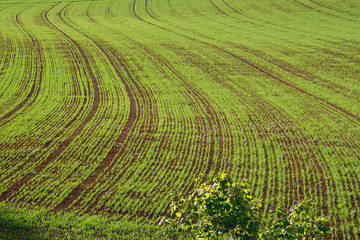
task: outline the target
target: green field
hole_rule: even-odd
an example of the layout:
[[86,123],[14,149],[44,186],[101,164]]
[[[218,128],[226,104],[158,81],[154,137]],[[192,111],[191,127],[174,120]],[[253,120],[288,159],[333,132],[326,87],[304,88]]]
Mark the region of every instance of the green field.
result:
[[329,215],[334,229],[332,239],[360,239],[360,0],[88,0],[0,0],[0,201],[11,207],[33,209],[44,208],[53,212],[71,212],[80,215],[97,215],[152,224],[160,216],[168,213],[169,194],[176,190],[189,191],[195,178],[202,172],[210,177],[222,171],[229,172],[235,179],[248,179],[254,195],[264,200],[263,213],[282,204],[289,207],[302,199],[315,199],[320,214]]

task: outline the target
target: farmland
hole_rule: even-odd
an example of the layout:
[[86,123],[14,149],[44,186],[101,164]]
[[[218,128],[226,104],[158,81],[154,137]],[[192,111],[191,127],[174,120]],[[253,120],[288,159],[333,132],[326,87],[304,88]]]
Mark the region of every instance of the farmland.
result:
[[281,204],[288,207],[304,199],[315,199],[320,214],[330,215],[334,227],[333,238],[360,239],[360,2],[356,0],[240,0],[80,0],[70,1],[40,0],[2,0],[0,4],[0,201],[10,206],[31,209],[43,207],[53,212],[73,212],[77,214],[116,216],[122,219],[138,219],[150,223],[167,212],[170,193],[176,190],[189,191],[195,178],[202,173],[210,177],[219,172],[228,172],[237,179],[248,179],[255,195],[263,200],[263,213]]

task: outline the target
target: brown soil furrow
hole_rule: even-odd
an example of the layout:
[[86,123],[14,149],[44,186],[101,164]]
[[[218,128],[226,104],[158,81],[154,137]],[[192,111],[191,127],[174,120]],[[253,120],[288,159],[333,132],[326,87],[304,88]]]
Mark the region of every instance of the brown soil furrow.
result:
[[[222,0],[223,3],[234,12],[240,16],[244,17],[248,19],[250,19],[253,21],[246,21],[242,19],[238,19],[249,24],[254,25],[256,25],[255,24],[260,26],[275,27],[289,30],[294,31],[297,33],[301,32],[302,33],[308,34],[309,32],[302,30],[298,28],[285,27],[285,26],[277,24],[273,22],[269,22],[246,15],[239,10],[230,5],[226,0]],[[280,5],[276,4],[278,9],[282,10],[283,11],[287,11]],[[259,22],[261,23],[263,24],[259,24]],[[261,16],[261,14],[258,15]]]
[[153,12],[148,6],[148,0],[145,0],[145,10],[147,14],[148,15],[152,18],[154,19],[158,19],[157,18]]
[[[159,159],[165,159],[166,156],[163,156],[164,152],[164,150],[171,148],[171,143],[173,139],[174,136],[172,135],[170,131],[165,133],[164,133],[161,138],[160,142],[157,148],[154,152],[157,154],[152,158],[156,160]],[[149,163],[149,167],[147,168],[143,174],[139,175],[138,180],[141,180],[140,181],[144,178],[151,179],[150,174],[154,175],[154,177],[158,174],[156,174],[159,170],[157,169],[163,169],[165,168],[163,163],[165,162],[161,161],[160,160],[159,164],[153,164]],[[140,195],[135,198],[141,198],[145,201],[142,204],[145,208],[152,205],[150,197],[147,197],[146,200],[144,199],[144,195]],[[130,191],[127,195],[133,195],[134,193]],[[149,214],[144,215],[149,217]],[[170,170],[171,172],[171,168],[166,168]],[[115,195],[115,192],[111,195]],[[103,204],[104,205],[107,203]]]
[[[42,148],[49,148],[56,147],[57,142],[58,138],[62,136],[71,129],[70,128],[83,112],[87,102],[87,97],[85,97],[81,105],[80,100],[74,99],[64,101],[64,111],[66,111],[64,115],[60,112],[57,114],[62,115],[62,119],[70,119],[70,121],[54,135],[54,132],[48,131],[42,135],[41,134],[41,139],[49,139],[43,144]],[[80,72],[82,68],[80,65],[81,59],[73,49],[70,43],[66,43],[60,47],[56,46],[62,51],[67,51],[64,53],[68,56],[68,63],[71,68],[71,72],[70,72],[73,85],[73,96],[80,96],[81,92],[80,88],[81,88],[77,80],[77,72]],[[50,115],[45,119],[33,126],[34,132],[37,129],[41,129],[43,122],[49,121],[49,123],[54,116]],[[33,162],[43,157],[35,152],[28,155],[27,156],[29,160],[26,162]],[[15,156],[12,160],[12,164],[15,166],[16,163],[21,161],[24,158]],[[32,142],[35,140],[30,136],[26,137],[22,140],[23,143]],[[21,169],[23,169],[28,165],[24,164],[19,168],[14,168],[14,172],[21,172]],[[56,126],[52,129],[57,130],[59,125],[64,125],[66,120],[61,121],[63,122],[58,122]],[[85,95],[87,95],[86,89],[84,89]],[[76,108],[80,105],[79,109]],[[43,14],[41,14],[41,15],[43,19]]]
[[[314,139],[309,137],[304,134],[302,130],[293,123],[290,119],[286,118],[282,111],[274,106],[273,105],[274,110],[281,115],[285,117],[285,119],[289,124],[287,127],[293,137],[293,143],[300,148],[300,152],[306,153],[306,158],[301,158],[301,162],[303,162],[303,166],[314,166],[310,168],[311,172],[310,173],[312,181],[312,186],[316,185],[317,194],[327,199],[327,190],[328,186],[332,186],[331,182],[326,182],[322,176],[331,175],[331,181],[333,181],[331,170],[322,154],[317,154],[313,148],[312,144],[313,146]],[[320,178],[316,178],[315,173],[318,173],[320,176]],[[328,210],[323,207],[323,210]],[[304,163],[307,162],[307,164]]]
[[[159,163],[153,165],[153,168],[148,168],[146,172],[148,173],[152,172],[153,173],[159,171],[156,169],[167,169],[168,174],[167,175],[186,166],[181,163],[189,157],[191,153],[190,151],[195,152],[194,159],[202,159],[205,157],[201,149],[203,137],[199,135],[199,139],[195,142],[194,135],[190,140],[185,134],[181,134],[179,140],[171,138],[172,134],[167,134],[161,139],[165,141],[158,146],[163,149],[171,148],[171,142],[174,141],[178,143],[172,151],[177,155],[171,158],[175,160],[168,162],[165,166],[163,161],[159,161]],[[149,209],[148,206],[152,206],[153,202],[152,201],[151,192],[150,192],[145,198],[140,207],[143,207],[135,213],[137,216],[139,212],[144,218],[149,220],[154,218],[155,213],[159,208],[153,208]],[[163,194],[169,190],[161,189],[164,185],[167,188],[173,188],[168,183],[164,183],[170,178],[164,177],[164,182],[163,186],[159,186],[151,191],[156,194],[165,195]],[[159,149],[154,159],[163,159],[168,156],[164,156],[164,152]],[[186,192],[190,190],[191,183],[183,182],[181,188]],[[189,120],[182,122],[182,126],[191,127],[192,123],[193,122]],[[196,163],[192,163],[192,169],[196,169]],[[197,122],[197,129],[201,129],[201,125]],[[197,167],[199,170],[194,172],[199,172],[202,167],[202,166]],[[170,138],[166,139],[167,135]],[[169,121],[170,123],[173,121]]]
[[[86,212],[90,212],[97,204],[103,195],[115,186],[125,174],[131,176],[133,172],[129,172],[130,167],[134,164],[140,154],[145,154],[148,149],[149,144],[151,144],[151,134],[158,131],[157,126],[157,115],[153,114],[158,112],[157,107],[154,101],[155,99],[152,95],[150,98],[149,92],[145,92],[147,100],[149,98],[149,106],[144,108],[150,113],[150,120],[147,124],[142,126],[141,128],[146,134],[132,142],[131,143],[132,146],[141,146],[140,148],[138,147],[132,151],[133,155],[131,158],[129,163],[121,169],[121,172],[117,176],[113,177],[111,171],[115,166],[116,162],[114,161],[112,165],[110,165],[106,172],[103,173],[104,178],[111,183],[103,190],[97,196],[92,202],[86,209]],[[142,81],[134,75],[134,71],[130,72],[132,68],[119,53],[114,50],[110,50],[111,54],[120,62],[123,68],[126,72],[130,79],[134,82],[140,83]],[[125,153],[125,149],[129,149],[130,145],[129,147],[124,147],[123,149],[117,157],[117,159],[124,158],[126,154]],[[91,191],[89,187],[87,191]],[[109,176],[105,176],[106,173]]]
[[[107,114],[101,111],[103,105],[99,105],[99,111],[98,111],[100,115],[96,115],[101,117],[101,118],[97,120],[96,124],[93,124],[96,126],[86,130],[86,134],[87,136],[91,136],[98,126],[102,124],[103,120],[103,118],[108,118]],[[100,139],[92,150],[92,153],[96,152],[100,152],[102,149],[103,151],[112,139],[108,138],[107,140],[103,139]],[[106,102],[110,103],[111,101],[108,96],[111,95],[106,93],[108,92],[103,89],[102,89],[101,94],[101,101],[102,103]],[[93,65],[93,70],[97,75],[98,76],[102,74],[96,65],[94,67]],[[82,145],[92,145],[94,144],[89,144],[89,140],[91,140],[91,137],[90,138],[88,137],[88,138],[83,141],[82,140]],[[42,184],[42,182],[38,180],[37,184],[38,185],[34,184],[30,186],[34,189]],[[111,124],[111,126],[115,126],[119,124],[115,118],[114,118]],[[87,164],[88,162],[88,156],[85,157],[85,158],[81,160],[83,164]],[[90,54],[88,57],[90,61],[91,62],[95,62],[95,58],[94,60]],[[106,133],[109,135],[115,134],[117,132],[115,129],[115,133],[110,132],[110,131]],[[117,96],[117,101],[115,102],[120,102],[118,93]],[[64,184],[66,185],[67,183],[64,179],[63,183],[59,184],[60,185]],[[57,168],[55,166],[54,174],[56,175]],[[71,177],[70,173],[67,179],[66,177],[66,181],[67,180]],[[67,158],[62,161],[67,161]],[[118,111],[116,115],[118,115]],[[61,159],[57,161],[61,161]],[[74,173],[76,170],[75,168]],[[49,171],[48,168],[47,171]],[[58,190],[61,191],[61,189]],[[104,60],[106,59],[101,59]],[[77,157],[72,157],[75,158]]]
[[[72,101],[64,103],[66,107],[67,114],[62,118],[70,119],[62,129],[53,136],[51,140],[47,141],[43,146],[45,148],[49,147],[52,143],[66,132],[78,119],[83,112],[87,104],[88,100],[87,98],[88,92],[86,89],[83,89],[85,97],[81,105],[80,100],[73,99]],[[72,44],[69,42],[65,43],[66,47],[62,46],[63,48],[67,49],[65,54],[69,54],[68,61],[69,65],[71,68],[71,73],[73,81],[73,96],[81,96],[81,87],[77,81],[76,82],[77,77],[77,73],[80,72],[83,67],[81,65],[81,58],[77,54],[76,50],[72,51]],[[75,117],[70,115],[76,112]],[[76,108],[80,105],[79,109]]]
[[[257,96],[258,101],[256,102],[261,103],[263,111],[270,108],[273,109],[275,117],[278,116],[281,121],[280,125],[276,126],[272,131],[277,132],[279,136],[286,136],[285,144],[289,145],[288,151],[284,150],[287,154],[290,153],[293,157],[289,155],[289,159],[292,159],[295,163],[297,171],[301,172],[301,169],[306,169],[306,166],[314,166],[308,170],[310,170],[310,176],[311,186],[309,190],[314,190],[316,187],[317,194],[322,196],[326,198],[327,186],[328,185],[322,177],[316,179],[316,172],[321,176],[325,176],[323,168],[328,173],[330,172],[330,168],[325,162],[325,160],[320,157],[321,161],[319,161],[319,156],[315,154],[311,147],[307,138],[304,134],[301,129],[296,126],[281,110],[277,108],[273,105],[263,100],[261,97]],[[304,186],[305,183],[300,177],[296,183],[296,187],[297,186]],[[294,153],[306,153],[306,158],[302,157],[302,154],[294,155]],[[303,195],[304,194],[300,192],[300,198],[297,200],[302,200]],[[293,205],[293,200],[295,199],[290,199],[290,206]],[[303,191],[301,187],[300,187],[300,191]],[[289,174],[294,174],[290,172]]]
[[[203,146],[203,141],[206,140],[202,135],[198,136],[194,135],[190,138],[183,134],[182,135],[178,142],[178,148],[173,150],[179,156],[174,158],[177,159],[177,162],[171,162],[166,166],[161,165],[162,169],[167,169],[170,173],[179,170],[179,168],[183,168],[182,162],[187,159],[191,155],[191,151],[196,154],[191,158],[196,159],[204,159],[205,155],[202,150]],[[195,176],[204,168],[201,164],[201,161],[197,161],[192,163],[191,170],[188,170]],[[180,188],[183,189],[183,192],[188,192],[193,189],[193,183],[189,182],[183,182]],[[149,214],[147,214],[149,219],[154,219],[155,215],[157,209],[148,209]],[[197,119],[195,128],[199,130],[200,134],[202,131],[202,125],[205,123],[200,119],[203,123],[201,124],[199,123],[199,119]],[[146,211],[144,206],[151,206],[152,202],[150,197],[145,200],[143,211]],[[189,120],[183,123],[184,126],[190,128],[192,124],[189,118]],[[155,194],[161,194],[161,190],[154,189]],[[161,160],[162,156],[160,155],[156,157]],[[156,171],[155,169],[150,171]]]
[[[140,94],[140,98],[142,98],[144,103],[140,103],[136,97],[132,97],[137,101],[137,106],[141,106],[148,101],[150,103],[144,104],[150,106],[144,107],[150,115],[150,117],[144,117],[144,119],[150,120],[141,127],[144,129],[148,129],[148,133],[142,137],[137,140],[141,142],[131,144],[134,146],[139,146],[144,144],[149,137],[150,133],[156,130],[152,128],[156,125],[155,124],[157,115],[153,114],[153,113],[157,112],[155,103],[153,103],[155,97],[150,97],[149,92],[147,92],[145,88],[140,88],[138,84],[141,82],[137,79],[136,82],[133,77],[134,73],[131,74],[130,71],[131,67],[127,65],[124,59],[120,59],[120,54],[108,46],[107,48],[108,50],[104,49],[99,43],[95,41],[85,34],[74,28],[72,28],[83,35],[94,43],[107,57],[113,59],[110,62],[117,72],[118,76],[122,76],[118,69],[125,69],[126,74],[130,79],[132,83],[136,88],[136,92]],[[92,189],[89,186],[92,181],[91,178],[95,179],[102,175],[102,176],[111,174],[111,170],[115,165],[117,161],[113,161],[110,165],[111,160],[116,156],[109,155],[100,165],[91,176],[80,185],[78,186],[77,193],[73,195],[67,196],[67,202],[61,204],[63,205],[59,205],[53,210],[56,211],[61,207],[65,208],[71,204],[70,199],[77,199],[81,192],[79,189],[86,189],[84,196]],[[122,145],[121,142],[126,139],[121,139],[112,147],[114,148],[110,151],[114,153],[120,152],[116,159],[118,159],[125,153],[125,149],[130,149],[125,145],[129,143],[127,143]],[[135,153],[129,164],[123,169],[123,172],[126,172],[129,167],[135,162],[139,153]],[[141,112],[137,112],[131,117],[140,116]],[[130,133],[125,133],[121,136],[126,137]],[[63,22],[71,27],[70,25],[66,23],[63,18]],[[120,67],[114,63],[120,63]],[[90,211],[92,206],[87,209]],[[134,126],[139,124],[133,124]],[[119,149],[121,146],[122,150]],[[143,146],[145,149],[147,148]],[[117,148],[117,150],[113,150]],[[103,194],[102,192],[100,196]],[[108,168],[105,170],[103,169]],[[112,182],[115,183],[116,181]]]
[[111,0],[108,5],[106,9],[106,14],[108,15],[112,15],[111,12],[111,4],[112,4],[114,0]]
[[[44,18],[50,26],[73,43],[73,44],[80,53],[82,57],[86,67],[87,72],[92,82],[94,94],[94,100],[92,106],[88,115],[84,121],[77,127],[70,137],[63,141],[57,149],[53,152],[39,165],[34,169],[34,173],[30,173],[21,179],[12,184],[12,186],[0,195],[0,201],[3,201],[12,194],[16,192],[24,185],[40,172],[66,149],[74,138],[79,135],[87,124],[92,118],[97,110],[99,103],[99,90],[97,81],[92,70],[88,59],[80,45],[73,39],[68,35],[53,24],[48,18],[48,14],[50,10],[54,8],[58,3],[47,10],[44,15]],[[69,5],[67,5],[60,11],[58,15],[60,16],[62,11]]]
[[[32,46],[36,51],[37,55],[36,55],[38,60],[37,62],[39,66],[35,66],[36,70],[35,76],[32,76],[31,71],[32,73],[31,69],[29,72],[29,76],[27,80],[27,86],[31,81],[33,78],[33,83],[29,93],[28,94],[25,99],[14,108],[2,117],[0,118],[0,122],[1,122],[0,126],[4,126],[6,123],[10,122],[9,118],[16,112],[23,108],[26,104],[31,99],[30,104],[29,102],[28,106],[31,106],[36,100],[39,95],[40,90],[41,86],[44,67],[44,63],[42,53],[41,47],[39,41],[32,36],[28,31],[26,31],[21,22],[19,16],[21,12],[16,15],[15,19],[17,24],[22,30],[31,40]],[[31,68],[33,67],[32,65]]]
[[[108,139],[104,145],[103,140],[99,140],[98,144],[96,146],[102,145],[105,146],[112,140],[110,139]],[[102,94],[102,101],[106,101],[108,99],[107,94]],[[100,72],[96,65],[94,66],[93,67],[93,71],[100,73]],[[93,127],[92,129],[88,130],[86,134],[91,135],[91,133],[95,130]],[[88,57],[90,61],[88,62],[94,62],[94,60],[90,57],[92,56],[88,56]],[[60,15],[61,16],[61,20],[67,25],[68,25],[62,16]],[[119,102],[119,96],[117,93],[117,97],[118,101],[116,102]],[[115,118],[113,122],[114,125],[117,124],[115,120]],[[101,124],[101,119],[98,123],[97,121],[97,125]],[[67,9],[64,12],[64,17],[66,14]],[[63,8],[62,12],[64,10]],[[86,144],[86,142],[83,143]],[[70,24],[69,26],[71,27]],[[116,130],[115,133],[117,132]],[[68,6],[69,6],[68,4],[67,8]],[[104,147],[103,148],[104,150]]]
[[249,19],[253,20],[253,21],[245,21],[244,19],[238,18],[239,21],[245,22],[251,25],[261,25],[257,23],[254,23],[254,21],[264,23],[262,24],[270,25],[286,29],[289,29],[294,30],[290,28],[289,28],[279,25],[271,23],[258,19],[248,16],[242,13],[241,10],[238,10],[229,4],[226,0],[222,0],[223,3],[232,11],[238,15],[246,18]]
[[91,21],[95,23],[96,21],[92,18],[90,14],[89,9],[87,9],[86,14],[86,15],[90,20]]
[[[177,78],[177,77],[164,71],[164,64],[162,59],[157,55],[149,49],[144,46],[145,45],[139,44],[139,46],[143,48],[147,53],[146,55],[156,68],[161,72],[169,79]],[[194,112],[198,116],[203,116],[204,114],[201,105],[192,95],[191,89],[186,89],[183,92],[184,95],[193,102],[195,103],[191,105],[191,106]],[[207,127],[206,126],[206,122],[208,121],[203,119],[205,118],[199,117],[199,122],[200,120],[202,124],[197,123],[198,127],[197,129],[203,129],[203,132],[206,132]],[[204,138],[199,139],[198,143],[201,145],[208,142],[207,138],[205,135]],[[205,151],[204,154],[201,158],[200,156],[200,159],[204,159],[205,155]],[[202,134],[201,137],[203,137]]]
[[[87,101],[87,97],[85,97],[84,102],[80,109],[78,111],[77,115],[75,110],[77,100],[72,101],[68,104],[68,100],[64,104],[66,107],[67,114],[62,117],[62,119],[71,119],[71,121],[67,123],[65,127],[60,130],[56,135],[51,137],[52,139],[47,141],[41,148],[48,148],[51,144],[56,143],[54,140],[63,135],[75,121],[83,111],[85,105]],[[66,51],[66,55],[71,56],[67,58],[69,60],[69,64],[72,68],[71,72],[74,86],[74,95],[78,96],[80,92],[79,88],[79,83],[75,80],[77,77],[77,72],[80,72],[82,68],[79,64],[81,57],[78,57],[76,53],[76,49],[73,48],[70,43],[64,43],[67,45],[61,45],[61,49],[57,44],[57,48],[60,50],[65,49],[71,49]],[[27,157],[31,160],[27,162],[31,162],[32,160],[36,161],[36,159],[41,159],[41,156],[35,156],[37,153],[33,153]],[[45,24],[43,26],[48,25],[44,17],[46,10],[41,13],[40,21]],[[49,135],[53,135],[53,133],[48,131],[41,136],[42,139],[48,139]],[[34,141],[30,135],[29,139],[24,138],[22,142],[26,143],[30,141]],[[33,129],[38,128],[39,130],[42,126],[40,122],[35,125]],[[48,116],[43,122],[49,121],[52,116]],[[15,161],[16,157],[15,156],[12,162],[15,166]],[[76,117],[71,116],[74,112]],[[20,172],[20,169],[16,169],[15,171]],[[27,166],[25,164],[22,169]],[[86,90],[84,90],[86,96]],[[59,125],[60,123],[56,123]],[[57,129],[56,127],[53,129]],[[19,161],[22,159],[18,159]]]

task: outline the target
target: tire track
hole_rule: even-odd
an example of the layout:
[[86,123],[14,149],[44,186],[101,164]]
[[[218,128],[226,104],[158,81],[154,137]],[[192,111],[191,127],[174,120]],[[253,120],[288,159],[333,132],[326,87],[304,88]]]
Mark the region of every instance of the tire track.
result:
[[[63,141],[57,149],[53,152],[40,164],[35,168],[33,173],[28,173],[26,176],[12,184],[13,185],[0,195],[0,201],[4,201],[11,195],[18,191],[22,186],[27,184],[31,179],[38,174],[44,169],[56,158],[69,146],[73,139],[79,135],[87,124],[92,118],[97,110],[99,105],[99,92],[98,83],[92,70],[88,59],[83,50],[77,42],[64,32],[57,27],[49,20],[48,15],[49,11],[59,4],[55,4],[46,11],[44,15],[44,18],[49,25],[63,36],[69,40],[76,48],[81,55],[86,67],[88,73],[91,80],[94,93],[94,99],[89,113],[85,120],[77,127],[70,137]],[[80,115],[79,111],[75,118],[76,119]],[[68,5],[60,11],[58,15],[60,15],[62,10],[66,8]]]
[[[144,136],[140,137],[132,142],[128,142],[134,147],[132,151],[130,150],[130,146],[124,146],[122,151],[118,154],[117,159],[123,159],[130,155],[130,161],[122,168],[120,173],[116,176],[112,178],[112,171],[117,163],[115,162],[110,166],[108,168],[102,175],[103,178],[107,180],[111,178],[110,183],[107,187],[98,194],[96,198],[92,200],[92,203],[86,208],[85,212],[91,212],[103,195],[112,189],[120,180],[120,179],[125,177],[125,175],[132,176],[132,171],[129,170],[134,164],[140,155],[145,155],[149,148],[149,144],[151,144],[151,133],[158,132],[158,128],[156,124],[158,123],[158,118],[157,114],[152,114],[158,112],[155,99],[151,93],[146,92],[147,97],[149,100],[150,106],[143,108],[147,110],[142,112],[147,112],[151,114],[150,120],[147,125],[141,126],[140,131],[140,136],[142,132],[146,132]],[[142,81],[137,77],[135,76],[135,72],[122,55],[118,52],[113,49],[110,51],[112,55],[121,65],[126,72],[130,79],[135,82],[139,83]],[[133,155],[131,158],[130,151]],[[87,190],[90,191],[91,187]]]
[[235,18],[229,15],[218,7],[213,1],[214,0],[209,0],[209,1],[214,8],[219,12],[228,17]]
[[299,1],[295,0],[292,0],[296,3],[304,7],[313,11],[317,11],[316,12],[330,16],[341,19],[353,22],[356,22],[352,19],[350,19],[336,15],[334,15],[330,13],[322,11],[318,9],[312,7]]
[[[54,135],[53,133],[48,131],[41,136],[41,139],[49,139],[51,136],[51,139],[46,141],[41,148],[48,148],[50,149],[54,147],[56,148],[56,141],[59,137],[63,136],[76,121],[83,111],[87,101],[85,96],[84,102],[76,112],[77,107],[80,103],[80,101],[74,100],[65,102],[64,105],[66,108],[67,113],[61,117],[64,119],[72,119],[66,123],[64,128],[63,128]],[[71,75],[72,73],[73,91],[73,95],[80,96],[81,92],[80,86],[78,82],[76,81],[77,77],[77,72],[80,72],[82,68],[79,64],[80,58],[77,56],[72,47],[69,43],[65,43],[61,47],[65,49],[71,49],[67,53],[70,57],[68,56],[69,64],[72,68]],[[23,172],[23,169],[28,166],[25,164],[21,165],[21,161],[23,158],[23,156],[15,156],[11,160],[13,167],[14,171],[8,175],[11,176],[16,176],[16,172]],[[27,162],[35,162],[39,159],[43,158],[44,154],[38,156],[36,152],[29,154],[27,156],[28,159]],[[31,136],[22,138],[22,142],[26,144],[30,142],[36,142]],[[34,133],[38,129],[42,129],[44,124],[38,123],[33,128]],[[53,120],[53,116],[49,115],[43,122],[51,121]],[[45,12],[45,11],[40,15],[42,20]],[[87,91],[84,88],[85,95],[87,95]],[[59,125],[64,125],[59,122],[56,123]],[[14,165],[19,163],[18,168]],[[58,115],[61,115],[59,109]],[[54,127],[56,130],[57,126]]]
[[330,82],[320,77],[318,77],[307,72],[283,61],[279,59],[274,58],[259,50],[252,49],[248,47],[242,45],[236,44],[230,44],[234,47],[242,50],[279,68],[286,72],[287,72],[306,81],[317,85],[327,89],[332,92],[356,101],[360,103],[360,98],[356,97],[356,93],[345,88],[340,85],[336,84],[337,83]]
[[[67,25],[84,36],[95,44],[108,60],[114,69],[124,85],[130,101],[130,111],[128,120],[119,136],[107,155],[90,175],[81,183],[59,204],[52,211],[58,211],[67,209],[85,191],[85,196],[93,188],[89,187],[101,176],[110,174],[111,169],[115,166],[116,162],[115,158],[118,159],[124,155],[126,147],[129,143],[126,141],[133,132],[134,129],[142,114],[140,106],[144,103],[149,106],[145,108],[150,112],[149,121],[144,123],[143,128],[150,129],[149,133],[157,121],[156,116],[153,112],[157,112],[156,108],[156,104],[150,94],[145,88],[140,86],[140,81],[134,79],[131,73],[130,66],[125,64],[125,60],[120,57],[121,55],[109,46],[104,47],[96,41],[87,35],[71,26],[64,18],[61,18],[62,22]],[[130,80],[131,86],[127,81],[119,69],[120,69],[119,64]],[[141,143],[146,139],[147,135],[144,137],[137,140]],[[136,160],[135,156],[128,165],[132,165]],[[141,101],[136,97],[135,93],[140,94]],[[122,170],[125,172],[129,166],[128,166]],[[103,195],[104,190],[100,195]]]
[[359,18],[360,16],[360,15],[358,15],[344,11],[338,9],[326,4],[319,2],[320,1],[309,0],[310,2],[315,4],[317,5],[333,11],[336,12],[343,14],[344,14],[348,15],[352,17]]
[[[55,186],[49,184],[53,188],[53,192],[62,192],[65,190],[59,186],[65,186],[70,182],[68,181],[73,181],[74,177],[84,173],[80,173],[82,166],[86,166],[90,163],[89,159],[95,160],[92,156],[100,154],[110,142],[112,143],[111,139],[101,138],[95,145],[92,141],[93,134],[103,123],[105,117],[105,119],[109,118],[109,111],[104,103],[111,104],[111,102],[106,101],[110,99],[107,97],[112,95],[109,91],[105,91],[105,87],[101,86],[101,102],[98,110],[94,119],[98,120],[92,120],[94,127],[88,128],[86,132],[83,130],[83,135],[87,136],[86,139],[81,142],[81,146],[75,146],[77,152],[78,151],[87,150],[84,155],[80,155],[81,162],[79,166],[66,173],[67,177],[63,178],[60,183]],[[67,161],[71,164],[68,159],[69,158],[76,159],[80,156],[76,153],[72,153],[71,156],[57,158],[57,162],[64,165]],[[30,191],[33,192],[37,191],[37,188],[43,183],[42,179],[37,178],[30,187],[31,187]],[[45,169],[48,171],[52,171],[54,176],[59,175],[57,166],[53,166],[55,167]],[[97,76],[101,75],[100,69],[96,66],[94,66],[93,69]],[[54,197],[50,194],[46,199],[55,199],[59,197],[58,194]],[[119,124],[114,118],[110,126],[115,126]],[[108,128],[107,135],[111,137],[113,133],[111,129]],[[90,62],[94,62],[96,60],[90,55],[88,57]],[[38,199],[35,195],[35,199],[33,198],[30,200],[39,204]],[[99,55],[95,56],[105,62],[107,61],[105,59],[101,59]],[[117,93],[117,102],[120,102],[118,91]],[[82,146],[96,146],[92,149]],[[66,151],[68,152],[75,151],[72,149]],[[51,204],[46,205],[50,208]],[[120,116],[117,113],[116,116]],[[117,132],[116,128],[114,132]],[[104,144],[105,140],[107,142]],[[62,174],[63,176],[66,174]],[[39,199],[42,201],[43,199]]]
[[[83,112],[87,102],[87,97],[89,90],[87,91],[84,87],[83,91],[85,96],[83,103],[78,111],[76,111],[76,102],[80,102],[75,99],[68,104],[64,103],[69,114],[64,116],[63,119],[67,118],[71,119],[66,125],[65,127],[61,129],[58,133],[45,143],[42,147],[45,148],[58,148],[55,141],[67,131],[71,130],[70,128],[79,118]],[[81,92],[80,86],[78,82],[76,81],[78,73],[82,71],[83,67],[79,64],[81,61],[81,57],[79,57],[75,47],[69,42],[65,42],[64,45],[60,45],[65,49],[70,49],[66,53],[68,54],[69,64],[72,68],[72,76],[74,88],[74,96],[80,96]],[[44,155],[40,156],[36,156],[36,152],[27,156],[28,160],[27,162],[35,162],[39,159],[42,159]],[[44,26],[51,26],[44,17],[51,9],[47,11],[43,11],[40,15],[40,19]],[[23,168],[28,167],[24,164],[19,168],[13,167],[14,171],[14,175],[17,172],[23,172]],[[31,137],[30,139],[26,139],[22,142],[32,141]],[[15,158],[12,160],[12,164],[16,165]],[[40,124],[38,127],[39,128],[43,127]],[[75,112],[74,116],[70,115]],[[48,120],[53,117],[49,116]],[[21,158],[17,158],[19,162]],[[52,6],[53,9],[56,5]],[[47,158],[47,156],[44,157]]]

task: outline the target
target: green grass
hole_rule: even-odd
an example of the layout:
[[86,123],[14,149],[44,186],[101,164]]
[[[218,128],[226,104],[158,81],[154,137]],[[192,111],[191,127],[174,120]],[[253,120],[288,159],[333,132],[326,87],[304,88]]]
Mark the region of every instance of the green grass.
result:
[[1,229],[0,234],[0,239],[88,239],[92,238],[99,239],[150,239],[157,238],[164,239],[171,236],[158,226],[151,224],[145,224],[139,220],[119,219],[112,217],[107,217],[96,215],[91,216],[87,215],[79,216],[73,213],[62,213],[54,214],[45,209],[41,209],[33,210],[11,207],[1,204],[0,207],[0,225]]
[[0,2],[0,202],[22,208],[42,207],[48,210],[71,212],[80,216],[84,214],[125,219],[134,218],[153,223],[160,216],[168,212],[169,194],[176,190],[189,191],[194,179],[203,172],[210,177],[220,171],[230,172],[235,179],[249,179],[255,196],[264,199],[264,213],[280,204],[289,206],[303,199],[316,199],[320,213],[330,215],[336,230],[332,238],[350,237],[358,239],[360,186],[360,131],[359,42],[360,6],[357,0],[303,0],[297,1],[275,0],[211,0],[188,1],[142,0],[63,1],[8,0]]

